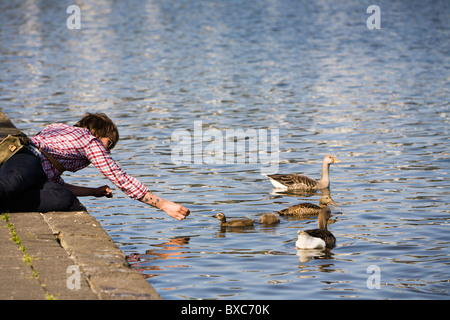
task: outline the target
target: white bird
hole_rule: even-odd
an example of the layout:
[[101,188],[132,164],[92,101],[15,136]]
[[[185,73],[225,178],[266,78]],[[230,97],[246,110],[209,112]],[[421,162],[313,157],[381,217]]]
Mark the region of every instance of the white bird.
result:
[[332,216],[331,211],[327,208],[322,208],[319,214],[318,221],[319,229],[314,229],[302,231],[298,231],[298,239],[296,242],[296,247],[299,249],[323,249],[327,248],[331,249],[335,246],[336,240],[333,234],[327,230],[327,223],[328,219]]

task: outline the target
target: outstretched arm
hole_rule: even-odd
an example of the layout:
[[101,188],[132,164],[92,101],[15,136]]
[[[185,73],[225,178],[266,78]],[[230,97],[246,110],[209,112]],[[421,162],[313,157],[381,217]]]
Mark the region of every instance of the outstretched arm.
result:
[[144,197],[138,200],[144,203],[152,206],[162,210],[172,217],[180,221],[186,218],[190,213],[188,209],[176,203],[169,201],[165,200],[150,192],[147,192]]
[[[170,201],[165,200],[148,191],[148,188],[143,183],[127,174],[123,171],[111,157],[107,149],[107,139],[103,139],[101,142],[95,141],[91,144],[86,153],[88,160],[104,174],[107,178],[128,195],[131,199],[138,199],[144,203],[165,211],[168,215],[178,220],[184,220],[190,213],[188,209],[180,205]],[[127,178],[119,181],[118,176]],[[142,195],[145,191],[145,194],[142,198]]]
[[[180,221],[186,218],[190,213],[188,209],[176,203],[169,201],[165,200],[154,194],[148,191],[143,198],[139,199],[143,203],[150,205],[154,207],[162,210],[172,217]],[[66,183],[65,186],[76,196],[92,196],[101,197],[105,196],[109,198],[113,196],[111,189],[107,185],[96,188],[83,187],[72,185]]]

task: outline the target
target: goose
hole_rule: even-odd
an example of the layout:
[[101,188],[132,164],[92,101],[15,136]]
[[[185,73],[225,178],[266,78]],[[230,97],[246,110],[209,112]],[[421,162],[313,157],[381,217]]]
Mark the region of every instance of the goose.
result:
[[222,212],[218,212],[214,217],[220,220],[220,226],[223,227],[242,227],[253,226],[254,224],[254,220],[252,219],[232,219],[228,221],[227,220],[225,216]]
[[280,219],[278,214],[268,213],[266,213],[261,216],[260,215],[259,222],[262,224],[275,224],[280,222]]
[[302,231],[298,231],[298,239],[296,242],[296,248],[301,249],[323,249],[327,248],[330,249],[335,246],[336,240],[333,234],[327,230],[327,221],[332,215],[330,209],[322,208],[319,213],[318,222],[319,229],[314,229]]
[[318,181],[303,175],[295,174],[276,174],[267,176],[270,180],[274,187],[278,189],[291,190],[312,190],[323,189],[328,188],[330,183],[329,176],[329,168],[330,164],[335,163],[342,163],[334,156],[330,155],[326,155],[323,160],[322,171],[322,176]]
[[288,208],[278,211],[279,215],[289,215],[307,217],[318,215],[322,207],[323,208],[328,208],[328,205],[335,204],[329,195],[322,195],[319,201],[319,206],[311,203],[302,203],[288,207]]

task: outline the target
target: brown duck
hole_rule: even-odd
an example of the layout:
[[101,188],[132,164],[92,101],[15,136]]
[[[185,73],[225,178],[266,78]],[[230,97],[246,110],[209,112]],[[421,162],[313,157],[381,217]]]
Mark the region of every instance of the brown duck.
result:
[[281,215],[288,215],[304,217],[308,217],[318,215],[322,207],[323,208],[328,208],[328,204],[329,205],[335,204],[329,195],[322,195],[319,201],[319,206],[311,203],[302,203],[291,206],[278,212]]
[[280,174],[268,175],[269,178],[274,187],[278,189],[289,190],[315,190],[328,188],[330,184],[329,173],[329,166],[334,163],[342,163],[334,156],[330,155],[326,155],[323,160],[322,171],[322,175],[320,180],[315,180],[306,176],[298,174]]
[[336,240],[333,234],[327,230],[327,221],[332,215],[330,210],[326,208],[322,208],[319,213],[318,220],[319,229],[314,229],[302,231],[298,231],[298,239],[296,242],[296,247],[299,249],[323,249],[327,248],[330,249],[335,246]]
[[254,224],[254,220],[252,219],[232,219],[228,221],[227,220],[225,215],[221,212],[220,212],[214,216],[212,216],[220,220],[220,226],[223,227],[244,227],[253,226]]
[[280,221],[279,215],[277,214],[270,213],[266,213],[261,216],[260,215],[259,222],[262,224],[266,224],[266,225],[279,223]]

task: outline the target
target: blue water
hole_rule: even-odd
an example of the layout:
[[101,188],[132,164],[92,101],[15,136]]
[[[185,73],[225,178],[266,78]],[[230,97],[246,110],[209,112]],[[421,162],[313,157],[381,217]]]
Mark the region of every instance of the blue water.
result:
[[[448,1],[283,1],[279,0],[225,1],[101,1],[78,3],[81,10],[81,29],[68,30],[66,8],[75,1],[0,1],[0,107],[19,128],[32,135],[51,122],[75,123],[85,112],[106,112],[118,125],[122,138],[112,155],[125,170],[143,181],[159,196],[186,205],[192,212],[188,219],[179,223],[160,211],[130,200],[117,189],[113,199],[82,198],[83,203],[125,253],[134,257],[133,267],[138,268],[164,299],[448,299],[450,291],[449,226],[449,148],[450,10]],[[316,227],[316,218],[301,220],[282,218],[279,225],[268,227],[257,224],[253,229],[223,232],[212,215],[222,210],[228,217],[258,218],[262,213],[284,209],[300,202],[317,203],[320,195],[293,195],[274,192],[269,181],[261,174],[264,162],[206,163],[192,144],[192,162],[175,163],[172,152],[177,143],[170,138],[178,128],[194,137],[194,121],[201,121],[204,131],[214,129],[225,137],[226,130],[264,130],[279,133],[277,172],[298,172],[319,178],[322,156],[331,152],[343,162],[331,166],[331,196],[338,205],[328,229],[337,237],[337,246],[329,252],[298,252],[294,246],[297,230]],[[96,187],[109,182],[92,167],[64,176],[67,182]],[[368,30],[366,8],[373,3],[381,9],[381,29]],[[203,141],[205,149],[211,141]]]

